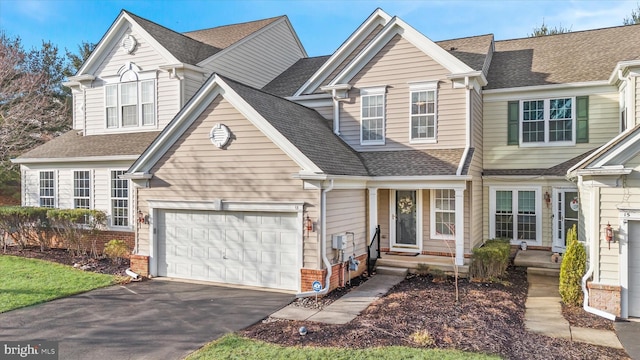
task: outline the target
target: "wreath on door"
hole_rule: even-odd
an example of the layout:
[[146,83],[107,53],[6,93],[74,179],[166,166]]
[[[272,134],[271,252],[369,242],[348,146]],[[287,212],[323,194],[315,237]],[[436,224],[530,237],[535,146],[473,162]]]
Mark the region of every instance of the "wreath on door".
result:
[[401,213],[404,214],[410,214],[412,211],[414,204],[413,205],[413,201],[409,196],[405,196],[407,197],[401,198],[398,202],[398,207]]

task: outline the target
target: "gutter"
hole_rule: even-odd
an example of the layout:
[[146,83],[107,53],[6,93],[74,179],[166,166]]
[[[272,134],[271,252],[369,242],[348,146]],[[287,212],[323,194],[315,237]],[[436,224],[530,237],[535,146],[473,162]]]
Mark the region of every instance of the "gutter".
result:
[[327,274],[325,280],[325,287],[318,292],[312,291],[303,292],[296,294],[296,298],[300,298],[327,294],[330,287],[330,281],[332,273],[332,267],[327,257],[326,250],[326,207],[327,209],[326,200],[326,194],[333,190],[334,184],[333,178],[330,183],[328,188],[322,190],[321,201],[321,227],[320,231],[321,239],[321,248],[322,258],[323,262],[327,269]]
[[[589,261],[589,267],[582,279],[583,303],[583,309],[588,312],[605,318],[615,322],[616,316],[610,313],[589,306],[589,292],[587,288],[587,281],[592,276],[596,259],[597,239],[598,237],[593,237],[590,242]],[[597,212],[592,210],[597,209],[597,198],[596,194],[591,193],[591,207],[592,211],[591,232],[592,236],[595,233],[594,228],[598,220]],[[578,182],[580,187],[582,180],[581,175]],[[599,191],[599,188],[593,188],[593,191]]]

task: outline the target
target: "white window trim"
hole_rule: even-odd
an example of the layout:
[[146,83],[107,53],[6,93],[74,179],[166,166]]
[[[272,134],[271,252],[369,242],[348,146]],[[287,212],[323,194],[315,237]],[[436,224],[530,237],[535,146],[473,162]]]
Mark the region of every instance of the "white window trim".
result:
[[[430,192],[430,235],[431,239],[446,240],[455,240],[455,233],[451,235],[439,234],[436,231],[436,226],[435,228],[436,220],[436,208],[435,204],[436,198],[436,190],[449,190],[453,191],[452,198],[454,201],[454,207],[455,205],[455,189],[432,189],[428,192]],[[454,221],[454,232],[457,226]],[[460,210],[456,209],[451,213],[454,213]],[[445,212],[452,212],[450,211],[442,211]],[[455,216],[454,219],[455,222]]]
[[129,224],[125,226],[121,225],[114,225],[113,216],[114,218],[113,209],[113,199],[124,199],[126,198],[114,198],[112,195],[112,171],[122,171],[126,174],[127,169],[108,169],[108,179],[109,183],[108,187],[109,197],[109,202],[108,206],[109,212],[109,227],[115,229],[123,230],[126,229],[130,229],[133,227],[132,216],[132,184],[130,179],[126,179],[127,183],[127,193],[128,195],[126,199],[128,201],[127,204],[128,214],[127,219]]
[[[576,142],[576,96],[558,96],[557,97],[530,99],[523,99],[519,101],[519,139],[520,147],[546,147],[569,146],[574,146]],[[566,99],[568,98],[572,100],[572,141],[555,141],[553,142],[549,141],[550,103],[550,100],[561,99]],[[524,122],[523,117],[523,102],[532,102],[535,101],[544,101],[544,142],[523,142],[523,126]]]
[[[53,208],[58,208],[58,195],[59,191],[58,176],[58,171],[53,169],[44,169],[38,171],[38,199],[37,203],[38,207],[43,207],[41,204],[41,196],[40,192],[41,188],[41,174],[44,172],[51,172],[53,175],[53,189],[54,193],[53,198]],[[50,198],[49,196],[45,198]]]
[[74,169],[72,172],[72,207],[75,208],[75,201],[78,197],[75,196],[75,171],[85,171],[89,172],[89,209],[94,209],[94,173],[92,169]]
[[[152,79],[139,79],[135,81],[117,82],[116,83],[110,82],[106,83],[104,87],[103,96],[104,104],[103,102],[104,125],[105,129],[112,130],[120,129],[149,128],[156,127],[158,122],[157,115],[158,106],[157,95],[157,83],[155,79],[151,78]],[[124,84],[129,84],[132,83],[136,83],[137,101],[136,99],[137,115],[137,125],[124,125],[122,115],[121,86]],[[154,111],[152,124],[143,124],[142,97],[142,83],[146,82],[153,82],[153,105]],[[106,88],[112,86],[116,87],[116,106],[117,126],[113,127],[108,127],[107,110],[107,93]]]
[[[360,93],[360,145],[366,146],[373,145],[385,145],[386,135],[386,130],[385,132],[386,124],[386,85],[377,87],[361,88]],[[363,103],[362,98],[365,96],[379,96],[380,94],[382,97],[382,140],[363,140]]]
[[[529,186],[497,187],[491,186],[490,189],[489,201],[490,205],[489,214],[489,236],[492,240],[496,238],[496,226],[495,222],[496,202],[496,191],[535,191],[536,227],[536,240],[526,240],[512,239],[510,240],[511,244],[519,244],[523,241],[526,241],[530,245],[542,245],[542,201],[541,197],[542,189],[540,186]],[[514,206],[517,204],[517,196],[513,196],[512,199]],[[514,229],[517,229],[517,217],[514,217]],[[517,213],[517,207],[513,207],[511,209]]]
[[[437,80],[433,81],[424,82],[416,83],[410,83],[409,88],[410,92],[409,97],[409,140],[410,144],[437,143],[438,129],[438,81]],[[412,136],[412,122],[413,118],[412,109],[412,97],[413,93],[418,92],[425,92],[434,91],[434,136],[431,138],[418,138],[414,139]]]

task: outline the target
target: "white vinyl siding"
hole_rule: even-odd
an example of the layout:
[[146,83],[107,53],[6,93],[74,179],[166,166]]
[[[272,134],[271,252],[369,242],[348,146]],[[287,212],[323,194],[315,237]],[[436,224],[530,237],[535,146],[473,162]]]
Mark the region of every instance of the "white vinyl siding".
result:
[[55,208],[56,204],[56,186],[55,171],[40,171],[39,176],[39,206],[42,207]]
[[510,239],[513,243],[517,244],[523,241],[531,241],[540,244],[542,237],[542,212],[540,196],[541,188],[510,188],[492,187],[490,190],[490,238],[501,238]]

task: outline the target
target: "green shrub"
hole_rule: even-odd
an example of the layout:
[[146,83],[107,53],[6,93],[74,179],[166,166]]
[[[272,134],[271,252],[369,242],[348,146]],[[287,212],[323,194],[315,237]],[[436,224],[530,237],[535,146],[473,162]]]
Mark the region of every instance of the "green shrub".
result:
[[567,231],[567,248],[562,260],[560,272],[559,286],[559,290],[562,301],[567,305],[580,306],[583,300],[583,294],[581,285],[581,281],[586,271],[586,251],[582,243],[578,241],[577,236],[576,225]]
[[469,270],[471,278],[475,279],[486,280],[495,279],[503,277],[509,262],[510,248],[510,244],[508,240],[487,240],[483,246],[474,249],[471,261],[471,265]]
[[[68,250],[77,255],[85,254],[89,252],[93,257],[97,257],[97,238],[93,235],[106,224],[106,215],[103,211],[84,209],[49,209],[47,212],[47,217],[54,231],[58,234],[64,245]],[[87,239],[92,239],[88,244]]]
[[[22,248],[28,244],[33,243],[40,245],[41,249],[49,248],[49,222],[46,215],[48,208],[34,207],[8,206],[0,207],[0,228],[1,232],[11,238],[16,244]],[[4,234],[0,240],[4,248],[6,246]]]
[[122,262],[122,259],[126,258],[130,252],[129,248],[125,241],[121,240],[114,239],[106,243],[104,249],[104,254],[108,257],[114,261],[119,264]]

